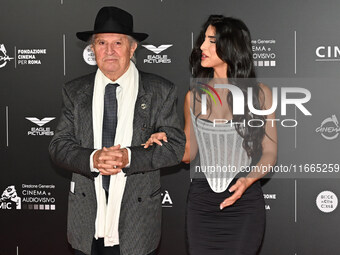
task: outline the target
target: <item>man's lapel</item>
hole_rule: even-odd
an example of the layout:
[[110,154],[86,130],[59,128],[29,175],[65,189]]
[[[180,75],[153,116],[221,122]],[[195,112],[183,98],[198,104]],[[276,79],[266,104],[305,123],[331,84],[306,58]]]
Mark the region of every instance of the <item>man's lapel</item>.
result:
[[143,141],[143,133],[148,126],[150,115],[151,98],[151,94],[148,94],[145,90],[145,84],[146,82],[142,72],[139,72],[139,86],[137,98],[135,105],[134,117],[133,124],[133,131],[132,146],[140,146],[141,142],[142,143],[146,141]]
[[80,98],[79,119],[82,124],[79,128],[80,128],[81,132],[80,132],[83,136],[83,137],[82,141],[83,145],[89,148],[93,148],[93,126],[92,109],[92,105],[94,86],[95,73],[94,73],[90,75],[89,76],[87,80],[84,84],[81,90],[78,91],[79,96]]

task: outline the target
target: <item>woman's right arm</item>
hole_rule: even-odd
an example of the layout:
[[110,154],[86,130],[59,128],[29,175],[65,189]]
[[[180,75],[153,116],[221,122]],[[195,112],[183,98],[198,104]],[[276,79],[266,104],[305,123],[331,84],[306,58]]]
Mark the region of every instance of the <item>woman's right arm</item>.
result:
[[[185,151],[182,160],[183,163],[189,164],[192,158],[193,159],[194,159],[197,153],[197,143],[195,135],[193,129],[193,125],[192,125],[190,109],[191,93],[192,92],[188,91],[185,97],[184,106],[184,110],[185,124],[184,131],[186,138]],[[145,149],[146,148],[153,145],[153,143],[157,143],[158,145],[162,146],[161,140],[162,141],[167,142],[167,138],[166,133],[162,132],[158,133],[152,134],[146,143],[141,145],[143,145]]]
[[182,159],[182,162],[186,163],[190,163],[191,159],[194,159],[196,155],[198,150],[197,147],[197,143],[195,135],[193,130],[193,126],[192,124],[190,111],[191,99],[191,93],[192,92],[188,91],[185,97],[184,106],[184,111],[185,123],[184,132],[186,137],[185,152]]

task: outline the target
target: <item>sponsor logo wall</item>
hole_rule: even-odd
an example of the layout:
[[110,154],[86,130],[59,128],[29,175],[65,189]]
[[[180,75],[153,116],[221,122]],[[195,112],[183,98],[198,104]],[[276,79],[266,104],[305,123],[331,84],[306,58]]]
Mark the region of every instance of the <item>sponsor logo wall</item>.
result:
[[338,203],[338,199],[336,194],[335,194],[331,191],[323,191],[317,196],[316,200],[316,204],[320,211],[327,213],[333,212],[337,207]]
[[332,140],[336,139],[339,135],[340,129],[338,120],[336,116],[337,115],[331,115],[333,116],[329,117],[322,121],[321,125],[315,130],[318,134],[319,132],[323,138],[327,140]]
[[161,193],[162,201],[162,207],[165,208],[169,208],[173,207],[173,202],[171,198],[170,194],[168,190],[163,190],[165,191]]
[[272,200],[276,200],[277,198],[277,194],[263,194],[266,204],[265,203],[265,208],[267,211],[271,210],[271,208],[270,201]]
[[47,54],[47,49],[45,48],[18,48],[14,45],[14,56],[10,57],[7,52],[5,44],[0,44],[0,68],[2,68],[6,66],[9,62],[14,62],[15,68],[18,66],[33,65],[40,65],[42,64],[44,59]]
[[86,47],[83,52],[83,57],[85,62],[90,65],[96,65],[95,55],[94,54],[91,48],[91,45],[90,45],[86,46]]
[[[93,1],[85,4],[82,0],[58,0],[40,3],[39,10],[30,2],[7,1],[2,5],[0,49],[0,159],[2,174],[0,180],[0,220],[2,228],[0,232],[0,255],[34,254],[67,255],[73,254],[66,240],[67,195],[70,183],[70,172],[53,165],[48,156],[47,147],[58,121],[61,108],[61,85],[68,81],[96,70],[96,60],[89,44],[78,41],[74,33],[92,27],[96,12],[103,6],[116,5],[134,14],[136,30],[147,32],[151,36],[139,45],[136,54],[137,66],[142,70],[158,74],[174,82],[177,86],[179,116],[183,119],[183,99],[191,84],[188,60],[192,47],[203,23],[210,14],[222,14],[242,19],[248,26],[252,35],[252,46],[254,65],[260,82],[266,78],[273,78],[277,81],[265,83],[277,94],[276,106],[278,131],[278,169],[296,169],[305,171],[303,178],[280,171],[271,173],[272,178],[261,180],[267,218],[266,232],[259,255],[316,254],[340,254],[340,247],[336,246],[340,232],[340,212],[338,206],[340,188],[338,175],[333,175],[328,179],[326,174],[314,175],[312,163],[322,163],[328,172],[331,164],[334,170],[339,170],[339,114],[340,46],[338,41],[340,37],[338,13],[340,2],[324,3],[316,1],[306,3],[302,1],[293,2],[294,8],[283,1],[228,1],[218,0],[211,2],[200,0],[154,0],[143,2],[135,0],[117,1]],[[190,167],[183,164],[177,167],[165,170],[161,173],[162,187],[159,191],[163,210],[163,235],[158,254],[172,254],[187,255],[185,236],[185,213],[187,192],[190,184]],[[281,97],[287,89],[302,88],[304,92],[288,94],[286,98],[302,104],[289,104],[284,115],[285,101]],[[317,82],[320,77],[331,79],[335,84]],[[205,87],[218,103],[217,95]],[[287,79],[295,79],[293,84],[283,82]],[[326,237],[319,233],[330,233]],[[311,82],[298,82],[306,79]],[[304,109],[311,115],[306,116]]]
[[28,135],[39,136],[52,136],[54,135],[54,131],[53,130],[52,132],[50,127],[42,127],[44,126],[51,121],[55,119],[55,117],[46,117],[42,119],[41,120],[35,117],[26,117],[26,119],[33,123],[37,125],[39,127],[32,127],[27,133]]
[[12,60],[15,58],[7,56],[7,51],[4,44],[0,44],[0,68],[2,68],[7,65],[7,62]]
[[315,61],[325,62],[328,61],[340,61],[340,50],[339,46],[338,46],[321,45],[316,48],[315,53],[316,57]]
[[143,44],[142,46],[154,54],[150,54],[145,57],[143,61],[144,64],[170,64],[171,62],[171,58],[167,55],[163,54],[159,54],[165,51],[169,48],[173,46],[172,44],[167,44],[161,45],[157,47],[153,45],[145,45]]
[[276,65],[276,61],[277,55],[275,51],[276,41],[277,40],[272,39],[266,40],[262,39],[258,39],[256,40],[252,40],[252,49],[253,53],[254,65],[258,67],[275,67]]
[[0,203],[0,209],[12,210],[13,209],[19,210],[23,209],[34,210],[56,210],[56,206],[55,204],[56,200],[53,195],[55,187],[55,185],[31,184],[21,184],[20,191],[16,189],[14,185],[8,186],[3,192],[1,196]]

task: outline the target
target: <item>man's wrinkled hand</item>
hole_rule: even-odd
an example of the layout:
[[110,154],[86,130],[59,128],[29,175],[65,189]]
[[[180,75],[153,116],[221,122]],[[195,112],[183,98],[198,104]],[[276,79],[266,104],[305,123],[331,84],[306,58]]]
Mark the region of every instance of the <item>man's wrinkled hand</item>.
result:
[[120,149],[120,145],[116,145],[108,148],[104,147],[100,150],[96,151],[96,152],[93,157],[94,167],[99,170],[100,174],[105,175],[113,175],[119,173],[122,169],[128,162],[127,150],[125,149]]

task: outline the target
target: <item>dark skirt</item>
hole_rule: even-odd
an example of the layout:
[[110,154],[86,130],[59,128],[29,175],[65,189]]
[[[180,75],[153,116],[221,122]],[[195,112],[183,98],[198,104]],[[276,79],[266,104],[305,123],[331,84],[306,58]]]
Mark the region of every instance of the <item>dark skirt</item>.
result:
[[[248,188],[240,199],[236,201],[233,205],[220,210],[218,205],[232,194],[227,190],[221,193],[216,193],[212,191],[206,179],[193,179],[189,189],[186,216],[186,222],[188,243],[189,255],[255,255],[260,247],[263,237],[265,226],[265,207],[263,195],[259,180]],[[236,178],[229,186],[228,189],[236,182]]]

